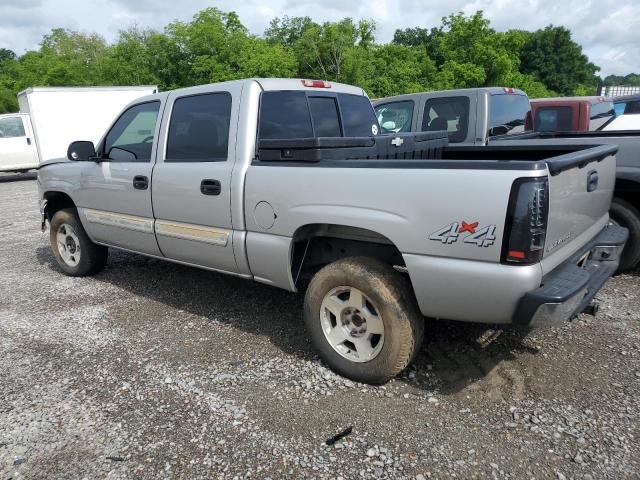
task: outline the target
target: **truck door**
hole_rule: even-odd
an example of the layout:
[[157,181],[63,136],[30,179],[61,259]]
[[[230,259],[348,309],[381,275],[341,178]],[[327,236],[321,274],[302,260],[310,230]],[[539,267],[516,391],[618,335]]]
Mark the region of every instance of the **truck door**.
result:
[[28,117],[23,115],[9,115],[0,117],[0,171],[18,170],[35,168],[38,164],[38,158],[34,140]]
[[187,91],[170,93],[163,121],[158,161],[153,173],[152,190],[156,237],[162,253],[170,259],[228,272],[238,272],[238,267],[233,252],[231,206],[231,179],[235,158],[237,124],[241,86],[196,87]]
[[82,174],[82,186],[78,202],[79,212],[85,228],[94,241],[152,255],[161,255],[156,242],[153,230],[153,213],[151,203],[151,190],[150,181],[156,149],[154,139],[159,128],[158,118],[161,106],[161,100],[155,100],[134,105],[125,110],[111,128],[97,149],[99,160],[95,162],[86,162]]

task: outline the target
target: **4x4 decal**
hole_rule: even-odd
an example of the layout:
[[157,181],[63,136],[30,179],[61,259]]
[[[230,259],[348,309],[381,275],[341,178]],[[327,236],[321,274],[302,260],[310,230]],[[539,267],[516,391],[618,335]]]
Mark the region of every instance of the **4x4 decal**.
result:
[[[491,225],[479,228],[479,222],[476,221],[469,223],[463,221],[459,222],[454,222],[436,231],[429,236],[429,240],[439,241],[444,244],[452,244],[457,242],[459,238],[463,238],[463,243],[474,244],[479,247],[487,247],[494,244],[496,239],[495,233],[496,225]],[[469,233],[465,236],[462,236],[463,233]]]

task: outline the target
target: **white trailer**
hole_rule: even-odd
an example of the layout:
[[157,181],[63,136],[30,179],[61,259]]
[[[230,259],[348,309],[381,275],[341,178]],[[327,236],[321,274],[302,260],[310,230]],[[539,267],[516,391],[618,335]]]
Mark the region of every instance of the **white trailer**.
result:
[[18,94],[20,113],[0,115],[0,171],[23,171],[35,168],[43,161],[56,158],[66,157],[67,149],[71,142],[77,140],[89,140],[97,143],[110,124],[124,107],[132,101],[142,96],[157,93],[157,86],[119,86],[117,87],[35,87],[26,89]]

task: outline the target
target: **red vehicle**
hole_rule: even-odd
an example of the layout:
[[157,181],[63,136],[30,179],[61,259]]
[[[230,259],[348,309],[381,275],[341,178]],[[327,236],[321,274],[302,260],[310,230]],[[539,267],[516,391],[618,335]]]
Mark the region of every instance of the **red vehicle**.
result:
[[586,96],[584,97],[564,97],[537,99],[531,99],[531,113],[527,116],[524,129],[542,132],[560,132],[564,131],[581,132],[600,130],[616,117],[612,98],[599,96]]

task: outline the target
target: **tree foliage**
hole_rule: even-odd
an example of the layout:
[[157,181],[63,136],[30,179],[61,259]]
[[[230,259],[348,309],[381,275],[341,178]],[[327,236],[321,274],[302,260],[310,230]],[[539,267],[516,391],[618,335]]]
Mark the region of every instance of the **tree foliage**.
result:
[[46,85],[126,85],[157,84],[162,90],[249,77],[287,77],[318,78],[359,85],[374,97],[430,90],[499,85],[518,87],[535,97],[580,91],[595,84],[597,68],[582,54],[580,46],[571,40],[570,32],[562,27],[550,27],[534,32],[515,30],[496,32],[481,11],[469,16],[458,13],[443,18],[441,24],[430,28],[416,27],[396,31],[392,43],[380,44],[375,42],[376,24],[371,21],[346,18],[340,21],[319,23],[307,16],[274,18],[262,36],[251,35],[236,13],[208,8],[196,13],[189,22],[175,21],[158,31],[134,25],[120,32],[115,42],[110,44],[97,34],[55,28],[41,40],[39,48],[19,56],[7,49],[0,49],[0,112],[17,110],[16,93],[29,86]]

